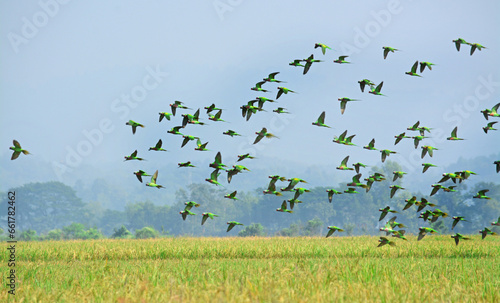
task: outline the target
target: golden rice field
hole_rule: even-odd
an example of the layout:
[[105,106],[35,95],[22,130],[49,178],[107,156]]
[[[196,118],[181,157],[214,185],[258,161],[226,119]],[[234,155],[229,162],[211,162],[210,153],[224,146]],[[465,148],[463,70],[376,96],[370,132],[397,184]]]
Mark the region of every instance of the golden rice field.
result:
[[[141,240],[107,240],[51,242],[18,242],[16,250],[18,282],[15,296],[9,295],[6,290],[0,293],[0,302],[368,302],[500,302],[500,237],[489,236],[484,240],[477,236],[456,246],[450,236],[428,236],[418,243],[413,236],[406,242],[397,240],[398,247],[385,246],[377,249],[377,237],[333,237],[326,239],[322,237],[275,238],[176,238]],[[3,265],[2,285],[6,284],[7,254],[1,253]]]

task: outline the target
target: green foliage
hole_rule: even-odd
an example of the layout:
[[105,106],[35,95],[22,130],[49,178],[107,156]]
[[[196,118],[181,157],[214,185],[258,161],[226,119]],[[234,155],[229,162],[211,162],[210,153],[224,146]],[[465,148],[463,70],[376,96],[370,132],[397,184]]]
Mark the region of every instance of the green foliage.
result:
[[62,229],[64,239],[99,239],[104,237],[98,229],[92,228],[86,230],[84,225],[80,223],[72,223],[71,225],[67,226]]
[[266,234],[264,227],[259,223],[253,223],[247,226],[237,234],[241,237],[256,236],[265,236]]
[[158,236],[158,231],[151,227],[142,227],[144,228],[135,231],[135,237],[136,239],[140,239],[157,238]]
[[60,229],[53,229],[55,230],[50,230],[47,234],[45,238],[45,239],[50,240],[63,240],[64,236],[63,231]]
[[292,223],[289,228],[285,228],[281,230],[276,233],[277,236],[294,237],[301,235],[302,225],[297,223]]
[[34,241],[38,240],[38,236],[36,235],[36,231],[31,229],[29,229],[27,230],[22,232],[19,238],[22,241]]
[[118,229],[115,229],[114,232],[111,236],[111,238],[117,238],[124,239],[133,238],[133,236],[131,232],[123,225]]
[[307,221],[306,225],[304,228],[304,235],[309,236],[317,236],[321,234],[321,229],[324,224],[324,222],[319,219],[317,217],[313,219],[308,221]]
[[348,236],[352,236],[354,231],[354,229],[356,226],[356,225],[352,223],[348,223],[346,224],[345,224],[343,228],[347,235]]

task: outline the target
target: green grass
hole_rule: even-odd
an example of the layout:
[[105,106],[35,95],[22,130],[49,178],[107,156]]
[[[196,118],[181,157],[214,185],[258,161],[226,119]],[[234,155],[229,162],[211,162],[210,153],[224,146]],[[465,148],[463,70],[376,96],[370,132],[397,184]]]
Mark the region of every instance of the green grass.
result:
[[[16,255],[18,279],[16,298],[3,291],[0,295],[1,302],[148,302],[354,302],[376,301],[381,302],[425,301],[436,302],[500,302],[500,237],[489,236],[484,241],[477,236],[456,246],[450,236],[428,236],[418,243],[415,237],[409,237],[409,241],[397,241],[398,247],[377,247],[377,237],[333,237],[327,239],[310,237],[292,238],[177,238],[146,240],[112,240],[45,242],[18,242]],[[1,276],[4,286],[7,270],[6,265]],[[7,265],[6,254],[1,254],[0,261]]]

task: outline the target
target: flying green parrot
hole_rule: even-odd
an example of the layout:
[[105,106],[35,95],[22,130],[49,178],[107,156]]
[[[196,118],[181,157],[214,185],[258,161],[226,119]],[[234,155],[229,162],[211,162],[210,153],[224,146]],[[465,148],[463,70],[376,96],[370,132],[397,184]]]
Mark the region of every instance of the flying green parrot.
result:
[[451,136],[446,139],[449,140],[465,140],[462,138],[458,138],[457,136],[457,132],[458,126],[457,126],[452,130],[451,135]]
[[395,242],[390,240],[385,237],[379,237],[381,238],[377,241],[380,242],[378,246],[376,247],[380,247],[388,244],[391,246],[396,246]]
[[343,64],[344,63],[352,63],[344,60],[346,59],[344,58],[350,57],[346,55],[343,56],[339,56],[339,58],[338,59],[333,61],[335,63]]
[[353,166],[355,169],[356,173],[359,173],[360,167],[366,168],[368,166],[360,162],[356,162],[358,163],[353,164]]
[[299,63],[306,60],[296,59],[292,62],[288,64],[291,66],[296,66],[296,67],[298,66],[303,67],[305,66]]
[[488,131],[489,130],[498,130],[494,128],[493,129],[493,125],[499,122],[497,121],[493,122],[491,122],[486,125],[488,126],[483,127],[483,130],[487,135]]
[[228,135],[232,137],[235,136],[241,136],[241,134],[239,134],[232,130],[227,130],[229,131],[223,132],[224,135]]
[[293,213],[293,211],[287,209],[287,204],[285,199],[282,203],[281,207],[276,209],[276,211],[289,213]]
[[222,157],[220,151],[215,155],[214,162],[213,162],[209,164],[209,167],[216,169],[224,169],[225,166],[226,168],[226,165],[222,163]]
[[326,191],[328,194],[328,199],[331,204],[333,196],[334,195],[338,195],[343,193],[334,189],[327,189]]
[[143,180],[142,182],[142,176],[150,176],[152,175],[148,175],[145,171],[141,170],[135,172],[134,173],[138,179],[142,184]]
[[410,208],[410,207],[414,205],[417,201],[416,198],[417,200],[416,196],[413,196],[413,197],[409,199],[405,199],[405,203],[406,202],[408,203],[404,206],[403,211]]
[[209,182],[209,183],[217,185],[221,185],[222,186],[217,180],[217,179],[220,174],[219,172],[218,174],[218,169],[216,169],[211,173],[210,178],[205,179],[205,181]]
[[237,191],[235,191],[233,192],[225,195],[224,198],[226,198],[234,200],[239,200],[239,199],[235,197],[237,193]]
[[186,205],[184,210],[191,210],[193,206],[194,207],[199,207],[200,205],[200,204],[193,201],[189,201],[184,203]]
[[321,48],[323,55],[325,55],[326,49],[330,49],[331,51],[331,48],[324,44],[320,43],[315,43],[315,47],[314,47],[315,49],[319,47],[321,47]]
[[453,43],[454,41],[457,51],[460,51],[460,48],[461,44],[470,44],[464,40],[465,39],[459,38],[455,40],[452,40]]
[[343,144],[345,141],[345,137],[347,133],[347,130],[346,130],[338,137],[335,136],[333,140],[333,142],[340,144]]
[[137,150],[136,150],[129,156],[127,156],[123,157],[126,159],[123,161],[132,160],[137,160],[141,161],[145,159],[137,157]]
[[293,209],[295,204],[298,203],[304,203],[300,200],[296,199],[290,199],[286,201],[290,203],[290,209]]
[[396,145],[404,138],[411,138],[410,136],[406,136],[405,133],[405,132],[402,133],[396,136],[393,137],[396,138],[394,145]]
[[170,116],[171,118],[172,114],[167,112],[160,112],[159,115],[159,121],[160,123],[163,119],[164,118],[165,118],[170,121]]
[[178,163],[178,166],[181,167],[197,167],[193,165],[192,166],[191,161],[186,161],[188,162],[182,162]]
[[257,136],[253,144],[254,144],[258,143],[261,139],[265,137],[268,138],[272,138],[274,137],[279,139],[278,137],[271,133],[268,133],[266,128],[264,126],[260,132],[256,132]]
[[420,227],[419,230],[418,240],[416,241],[419,241],[423,239],[427,233],[432,233],[430,234],[438,233],[437,231],[429,227]]
[[385,60],[389,52],[399,51],[398,49],[390,47],[385,46],[383,47],[384,51],[383,53],[384,57],[384,61]]
[[325,124],[324,125],[325,115],[325,111],[323,111],[320,115],[316,121],[317,122],[313,122],[312,125],[315,125],[320,127],[324,127],[331,128],[331,127]]
[[420,62],[420,73],[422,73],[425,69],[426,66],[429,70],[432,70],[432,66],[436,64],[434,64],[429,62]]
[[380,208],[379,210],[381,213],[379,220],[380,222],[389,212],[394,213],[399,213],[395,210],[391,210],[389,206],[384,207],[386,208]]
[[352,99],[344,97],[345,98],[339,98],[338,101],[340,101],[341,114],[343,114],[345,111],[347,102],[354,101],[361,101],[358,99]]
[[276,109],[272,111],[275,112],[279,114],[284,113],[290,113],[286,111],[286,108],[280,107],[279,107]]
[[431,207],[435,207],[436,205],[432,203],[428,202],[428,200],[424,198],[422,198],[421,201],[416,201],[415,204],[420,207],[418,207],[417,212],[419,212],[425,208],[427,206]]
[[455,172],[455,174],[458,174],[462,177],[460,178],[465,180],[469,178],[471,174],[472,175],[477,175],[476,173],[468,170],[462,170],[464,171]]
[[390,198],[392,198],[396,192],[396,191],[400,189],[404,190],[405,188],[402,187],[398,185],[391,185],[390,187],[391,189]]
[[206,142],[202,144],[201,140],[198,137],[197,142],[197,148],[196,146],[195,150],[200,151],[208,151],[210,150],[206,149],[206,144],[207,146],[208,142]]
[[361,174],[358,173],[358,174],[352,177],[352,181],[351,183],[347,183],[346,186],[351,187],[358,187],[367,188],[368,186],[366,184],[360,183],[359,177],[360,179],[361,175]]
[[381,154],[381,161],[384,162],[385,162],[387,156],[390,156],[390,154],[397,154],[395,153],[397,152],[386,149],[382,149],[384,150],[380,150]]
[[484,199],[491,199],[491,197],[486,196],[486,192],[490,191],[488,190],[490,189],[484,189],[479,191],[478,191],[476,195],[473,196],[473,198]]
[[500,217],[499,217],[496,222],[492,222],[491,225],[496,226],[500,226]]
[[251,90],[265,92],[269,92],[268,90],[262,89],[261,85],[262,86],[265,82],[266,84],[266,81],[262,81],[257,83],[256,82],[255,87],[252,87]]
[[192,109],[187,107],[183,105],[182,106],[183,102],[179,101],[174,101],[174,103],[173,104],[169,104],[169,105],[171,108],[172,113],[175,117],[176,111],[177,108],[182,109]]
[[454,228],[459,222],[464,221],[469,222],[462,216],[455,216],[451,218],[453,219],[452,227],[452,231]]
[[369,143],[368,145],[363,147],[364,149],[371,150],[378,150],[374,147],[375,141],[374,137]]
[[301,187],[297,188],[294,188],[293,191],[295,191],[295,194],[293,199],[297,199],[300,195],[306,193],[306,192],[310,192],[310,190],[304,188],[300,188]]
[[197,215],[189,210],[182,210],[184,211],[180,211],[179,214],[181,214],[184,221],[185,219],[186,221],[187,215]]
[[360,193],[356,191],[355,188],[348,188],[348,189],[343,192],[346,193],[352,194],[356,193]]
[[429,169],[427,168],[433,167],[437,167],[436,165],[429,163],[422,163],[423,169],[422,173],[424,173]]
[[164,188],[164,186],[160,185],[157,184],[156,181],[158,174],[158,170],[156,170],[156,171],[153,175],[151,179],[150,183],[147,183],[146,186],[153,187],[155,187],[159,189],[162,188]]
[[430,138],[422,135],[418,135],[420,136],[415,136],[410,138],[414,139],[414,143],[415,149],[417,149],[420,142],[421,141],[426,138]]
[[484,240],[484,238],[488,235],[497,235],[497,233],[495,232],[493,232],[489,229],[485,227],[484,229],[479,231],[479,233],[483,234],[482,235],[482,239]]
[[416,61],[412,67],[410,72],[405,72],[405,74],[412,76],[416,76],[421,77],[421,76],[417,74],[418,61]]
[[278,72],[272,72],[274,73],[270,73],[267,78],[262,79],[267,82],[271,82],[282,83],[283,81],[276,80],[275,77],[275,76],[280,73]]
[[282,188],[281,191],[292,191],[295,186],[300,182],[302,183],[306,183],[308,182],[304,180],[299,178],[289,178],[291,179],[286,180],[290,182],[286,188]]
[[245,159],[254,159],[256,158],[252,156],[251,157],[249,153],[241,155],[238,155],[238,159],[237,162],[241,161]]
[[321,60],[315,60],[313,54],[311,54],[307,59],[301,60],[305,62],[306,62],[305,67],[304,65],[303,75],[305,75],[311,67],[312,63],[317,62],[324,62]]
[[174,127],[170,130],[166,132],[169,133],[176,135],[180,135],[183,136],[183,134],[178,131],[182,128],[184,127],[181,126],[178,126]]
[[203,225],[206,221],[208,218],[213,219],[215,218],[213,217],[220,217],[217,215],[209,212],[205,212],[203,213],[202,214],[202,220],[201,225]]
[[277,181],[271,180],[266,191],[265,189],[263,192],[265,194],[273,194],[277,196],[282,196],[282,194],[280,192],[276,191],[276,187],[275,182]]
[[327,232],[326,238],[330,237],[335,231],[341,232],[345,231],[344,230],[336,226],[328,226],[327,228],[329,229],[328,234]]
[[496,165],[496,172],[499,173],[500,171],[500,160],[496,160],[498,161],[495,161],[492,163]]
[[228,232],[232,229],[233,229],[234,226],[239,225],[243,225],[243,224],[236,221],[229,221],[227,222],[228,226],[227,232]]
[[18,158],[21,153],[25,154],[26,155],[31,154],[26,150],[21,148],[21,146],[17,140],[13,140],[13,146],[8,149],[13,150],[13,153],[11,157],[11,160],[14,160]]
[[159,140],[156,144],[155,147],[151,147],[150,146],[149,151],[153,150],[156,151],[168,151],[162,148],[162,141],[160,138]]
[[188,135],[184,135],[182,136],[184,139],[182,143],[181,148],[185,146],[189,141],[194,141],[192,140],[198,139],[199,141],[199,137]]
[[465,237],[459,233],[455,233],[457,234],[451,236],[451,238],[454,238],[456,245],[458,245],[460,240],[470,240],[470,238]]
[[288,92],[295,93],[296,93],[296,92],[289,89],[285,87],[277,87],[278,91],[276,99],[277,99],[283,94],[288,94]]
[[393,182],[397,180],[399,178],[403,178],[404,174],[408,174],[406,172],[400,171],[393,171],[394,176],[393,178]]
[[128,125],[132,126],[132,133],[135,134],[136,130],[136,129],[138,126],[142,128],[144,128],[144,125],[143,125],[132,120],[128,120],[130,121],[126,122],[126,125]]
[[369,92],[370,93],[376,95],[386,96],[381,93],[380,92],[383,85],[383,80],[379,85],[374,88],[372,86],[371,89]]
[[208,106],[203,108],[207,110],[206,114],[207,113],[208,114],[213,111],[218,110],[222,110],[221,108],[217,108],[213,102],[210,106]]
[[221,113],[222,115],[222,110],[219,110],[215,115],[211,115],[209,116],[209,120],[211,120],[217,122],[217,121],[226,122],[225,120],[220,119]]
[[498,113],[498,110],[500,106],[500,103],[498,103],[491,109],[486,109],[481,111],[481,112],[487,121],[491,115],[492,118],[493,117],[500,117],[500,113]]
[[364,91],[364,89],[366,85],[369,85],[371,89],[374,86],[376,85],[371,81],[367,79],[364,79],[357,82],[360,84],[360,88],[363,93]]
[[437,148],[430,146],[425,145],[421,147],[422,149],[421,157],[423,160],[423,158],[426,154],[427,152],[431,158],[432,156],[433,158],[433,152],[434,150],[438,150]]
[[348,167],[347,168],[347,164],[349,157],[350,156],[346,156],[342,161],[340,165],[341,166],[336,167],[336,169],[343,170],[354,170],[354,168]]
[[470,53],[471,57],[472,55],[477,48],[480,52],[481,51],[483,47],[484,48],[486,49],[486,47],[478,43],[468,43],[471,47]]
[[404,235],[406,231],[404,230],[397,230],[399,231],[394,231],[396,232],[392,234],[392,237],[396,237],[404,240],[407,241],[407,239]]

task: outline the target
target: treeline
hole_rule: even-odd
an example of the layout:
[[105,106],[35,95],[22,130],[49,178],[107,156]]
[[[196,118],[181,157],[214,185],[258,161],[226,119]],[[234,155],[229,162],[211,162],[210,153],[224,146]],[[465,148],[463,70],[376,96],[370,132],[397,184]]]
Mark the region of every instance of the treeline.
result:
[[[370,174],[376,171],[385,175],[387,180],[374,183],[369,192],[357,187],[359,193],[335,195],[332,202],[328,202],[326,190],[332,187],[309,187],[307,183],[297,185],[311,190],[298,198],[304,202],[295,204],[292,214],[275,211],[284,201],[293,198],[293,192],[284,192],[282,197],[263,194],[264,187],[251,192],[238,192],[234,201],[223,197],[230,192],[211,184],[193,184],[176,192],[174,201],[162,201],[163,205],[158,205],[148,200],[126,204],[124,210],[103,209],[98,202],[84,203],[77,197],[74,189],[59,182],[32,183],[8,190],[16,192],[16,230],[23,239],[43,239],[130,238],[153,237],[187,235],[192,236],[279,235],[283,236],[326,235],[328,225],[335,225],[346,230],[338,235],[378,235],[380,227],[394,215],[406,226],[407,233],[417,234],[420,226],[430,226],[442,233],[451,233],[452,216],[464,216],[467,221],[459,223],[452,231],[464,234],[475,233],[500,217],[500,184],[480,182],[469,188],[467,179],[456,187],[456,192],[440,192],[429,198],[430,190],[425,194],[399,190],[391,200],[389,186],[393,184],[404,185],[404,178],[392,182],[393,171],[402,170],[397,163],[389,162],[380,168],[373,167]],[[449,215],[430,224],[420,219],[415,206],[403,211],[405,200],[414,196],[426,199],[442,211]],[[193,201],[201,205],[190,210],[197,215],[187,217],[184,222],[179,212],[183,210],[187,201]],[[389,206],[399,212],[379,221],[380,209]],[[471,198],[481,189],[489,189],[490,200]],[[201,222],[203,212],[210,212],[218,215],[213,220],[209,218],[202,227]],[[237,221],[243,224],[226,233],[227,221]],[[7,193],[2,193],[2,211],[7,211]],[[345,183],[332,188],[343,192],[347,187]],[[289,183],[277,181],[277,188],[285,187]],[[6,227],[7,216],[5,212],[2,218]],[[450,180],[444,186],[454,185]]]

